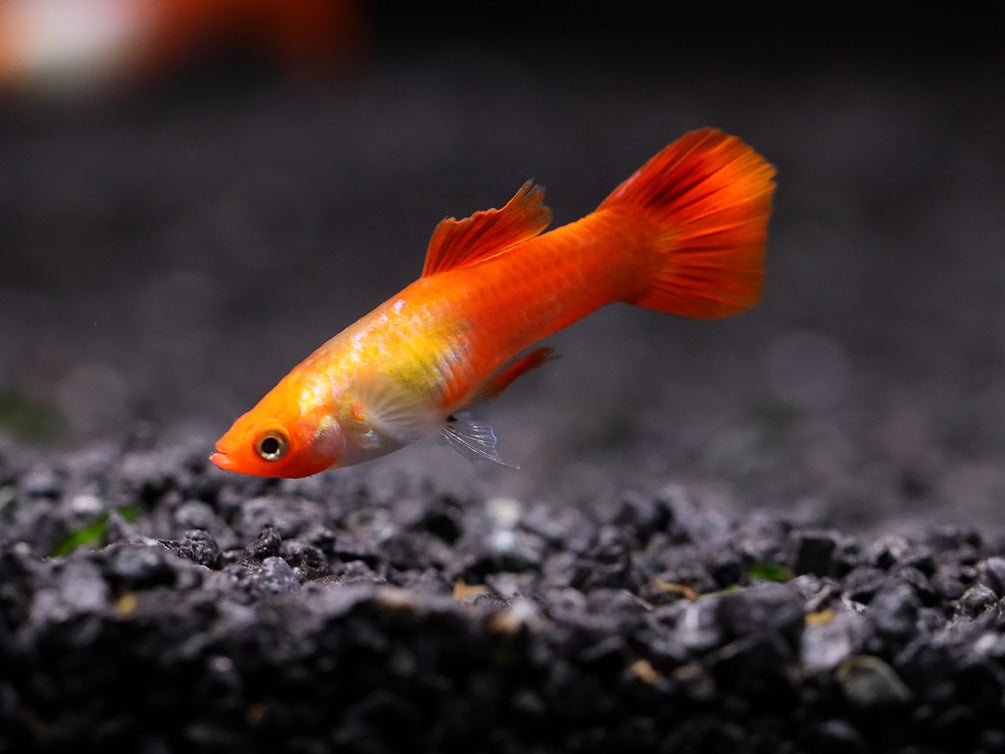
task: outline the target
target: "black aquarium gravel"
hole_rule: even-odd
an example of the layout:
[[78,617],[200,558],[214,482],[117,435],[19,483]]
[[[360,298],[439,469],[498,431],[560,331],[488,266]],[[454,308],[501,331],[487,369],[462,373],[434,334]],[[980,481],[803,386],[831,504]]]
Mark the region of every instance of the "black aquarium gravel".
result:
[[[145,92],[103,103],[4,103],[0,116],[0,753],[52,751],[204,752],[583,752],[909,754],[1005,751],[1005,154],[1004,66],[994,17],[886,18],[842,5],[825,39],[816,20],[799,32],[745,3],[689,10],[671,4],[558,3],[507,11],[496,3],[375,4],[371,56],[338,83],[301,86],[209,56]],[[738,134],[779,168],[764,303],[735,320],[697,322],[612,306],[547,341],[562,355],[478,411],[521,471],[470,464],[445,447],[412,447],[373,463],[290,482],[220,473],[206,458],[227,425],[315,347],[418,275],[427,238],[438,220],[502,204],[529,177],[544,185],[558,225],[582,216],[659,147],[702,125]]]
[[[301,482],[229,478],[210,467],[197,447],[129,451],[110,465],[85,458],[4,467],[4,542],[0,563],[0,745],[2,751],[106,749],[152,752],[189,750],[384,751],[724,751],[735,752],[998,751],[1005,743],[1004,545],[968,528],[936,528],[920,541],[891,536],[867,539],[795,524],[765,511],[728,520],[701,509],[683,487],[671,485],[653,494],[627,492],[584,510],[498,499],[458,499],[453,493],[402,478],[379,488],[334,474]],[[100,511],[109,512],[95,543],[54,559],[47,555]]]

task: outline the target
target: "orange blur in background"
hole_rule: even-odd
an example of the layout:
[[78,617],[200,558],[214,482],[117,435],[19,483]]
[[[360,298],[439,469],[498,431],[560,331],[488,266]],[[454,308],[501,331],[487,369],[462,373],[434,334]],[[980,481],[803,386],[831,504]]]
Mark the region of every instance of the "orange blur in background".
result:
[[220,50],[273,61],[289,74],[311,76],[329,74],[350,61],[366,46],[368,32],[359,3],[354,0],[0,0],[0,94],[72,98],[130,92],[163,78],[193,60]]

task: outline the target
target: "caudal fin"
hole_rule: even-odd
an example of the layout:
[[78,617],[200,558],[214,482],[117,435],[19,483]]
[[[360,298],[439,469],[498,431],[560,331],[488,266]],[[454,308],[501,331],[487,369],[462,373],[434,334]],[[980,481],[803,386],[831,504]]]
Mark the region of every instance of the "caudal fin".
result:
[[650,281],[643,291],[628,301],[636,305],[678,315],[703,318],[717,318],[737,314],[755,305],[761,298],[764,276],[764,256],[775,169],[740,139],[713,129],[702,129],[688,133],[653,157],[600,205],[598,211],[612,209],[637,211],[658,229]]

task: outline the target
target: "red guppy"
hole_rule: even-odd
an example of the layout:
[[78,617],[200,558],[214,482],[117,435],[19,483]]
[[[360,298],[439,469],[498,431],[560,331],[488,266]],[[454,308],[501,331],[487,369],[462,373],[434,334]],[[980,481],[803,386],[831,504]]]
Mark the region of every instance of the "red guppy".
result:
[[503,208],[479,212],[464,220],[445,219],[433,231],[421,277],[320,347],[282,380],[217,442],[212,461],[222,469],[269,477],[301,477],[379,457],[425,437],[438,436],[467,455],[509,465],[496,453],[496,438],[490,427],[459,412],[504,390],[516,378],[547,360],[552,350],[540,347],[517,359],[525,349],[606,304],[619,301],[688,317],[715,318],[737,314],[758,303],[763,288],[765,247],[775,169],[741,140],[711,128],[690,132],[658,153],[584,218],[543,234],[551,218],[540,187],[526,183]]

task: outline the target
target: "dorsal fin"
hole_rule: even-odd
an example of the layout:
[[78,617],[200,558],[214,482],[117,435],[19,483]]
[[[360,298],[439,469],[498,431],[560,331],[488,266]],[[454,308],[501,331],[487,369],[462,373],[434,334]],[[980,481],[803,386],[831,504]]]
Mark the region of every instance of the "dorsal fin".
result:
[[463,220],[448,218],[440,222],[434,231],[430,240],[422,276],[426,276],[463,266],[495,254],[540,234],[551,221],[551,210],[543,204],[544,189],[528,180],[503,208],[481,211]]

